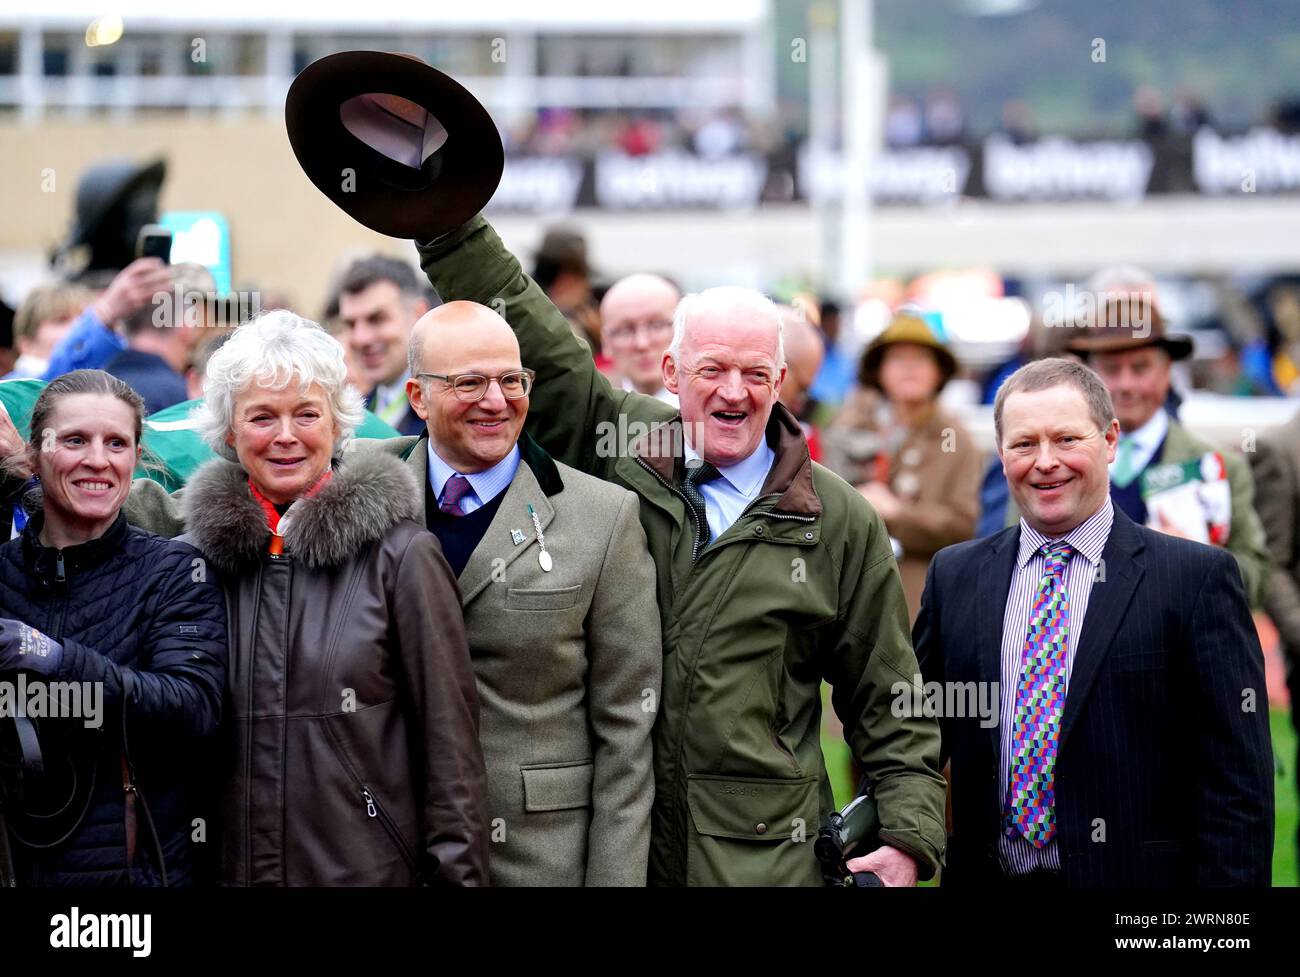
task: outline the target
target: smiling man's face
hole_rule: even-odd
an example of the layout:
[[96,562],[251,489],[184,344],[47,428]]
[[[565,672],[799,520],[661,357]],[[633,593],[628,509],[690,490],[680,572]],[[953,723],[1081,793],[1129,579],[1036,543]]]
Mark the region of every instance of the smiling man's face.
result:
[[1007,396],[1003,406],[1001,439],[998,450],[1010,491],[1027,523],[1046,536],[1064,536],[1100,509],[1109,490],[1108,465],[1114,459],[1120,424],[1114,419],[1105,430],[1099,430],[1082,392],[1071,384],[1062,384],[1038,391],[1018,391]]
[[704,310],[694,314],[681,345],[679,363],[665,352],[663,362],[665,387],[678,395],[683,422],[693,448],[708,462],[722,468],[746,459],[760,444],[787,369],[778,363],[779,328],[776,321],[759,321],[753,311],[740,306],[726,311]]
[[[463,475],[487,471],[508,455],[520,436],[529,407],[529,398],[506,399],[498,382],[490,382],[482,399],[472,403],[460,400],[444,380],[411,378],[407,386],[408,398],[417,415],[426,420],[430,440],[437,455]],[[441,306],[421,318],[414,327],[420,350],[420,372],[446,375],[475,374],[492,378],[522,370],[518,343],[508,324],[489,308],[462,300]]]

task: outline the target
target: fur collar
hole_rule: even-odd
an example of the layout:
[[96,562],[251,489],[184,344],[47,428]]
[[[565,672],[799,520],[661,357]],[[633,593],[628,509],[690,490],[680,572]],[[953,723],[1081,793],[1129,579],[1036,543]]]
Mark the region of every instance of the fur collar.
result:
[[[333,477],[316,495],[295,501],[285,533],[285,552],[314,569],[338,567],[348,562],[364,546],[382,539],[401,519],[420,519],[422,499],[414,476],[398,459],[376,453],[350,455],[345,464],[336,464]],[[189,480],[184,492],[185,522],[196,546],[223,571],[237,570],[259,561],[266,550],[269,533],[263,511],[248,489],[248,476],[240,465],[219,458],[202,465]]]

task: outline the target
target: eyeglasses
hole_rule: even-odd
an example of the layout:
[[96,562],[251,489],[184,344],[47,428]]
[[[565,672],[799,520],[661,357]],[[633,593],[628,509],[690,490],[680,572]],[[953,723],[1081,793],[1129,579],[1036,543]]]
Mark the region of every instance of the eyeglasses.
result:
[[535,378],[535,370],[524,369],[503,374],[497,377],[490,377],[474,374],[445,375],[429,373],[418,373],[416,378],[426,378],[439,380],[449,385],[459,401],[472,403],[481,400],[486,394],[491,382],[496,380],[505,399],[514,400],[528,396]]
[[649,339],[665,336],[672,330],[673,324],[671,320],[665,319],[659,319],[635,323],[625,323],[605,330],[605,334],[609,340],[616,342],[625,342],[633,340],[639,331],[644,331]]

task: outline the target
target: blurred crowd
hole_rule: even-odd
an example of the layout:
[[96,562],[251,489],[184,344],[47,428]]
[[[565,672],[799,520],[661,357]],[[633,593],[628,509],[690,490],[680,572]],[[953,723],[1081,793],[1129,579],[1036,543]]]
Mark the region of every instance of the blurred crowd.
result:
[[[695,109],[581,109],[552,107],[541,109],[501,133],[508,154],[522,156],[593,156],[615,150],[633,157],[668,151],[684,151],[709,160],[746,152],[768,155],[793,151],[805,136],[791,119],[753,117],[736,107],[707,111]],[[883,144],[892,149],[960,144],[997,133],[1020,145],[1049,135],[1142,139],[1152,142],[1189,137],[1202,127],[1223,123],[1195,90],[1183,87],[1170,95],[1152,85],[1142,85],[1133,91],[1131,123],[1115,131],[1085,132],[1040,123],[1028,99],[1010,99],[1002,105],[999,122],[991,128],[973,123],[956,90],[940,86],[919,95],[899,91],[888,98],[883,125]],[[1288,135],[1300,131],[1300,102],[1280,97],[1253,124],[1269,125]]]

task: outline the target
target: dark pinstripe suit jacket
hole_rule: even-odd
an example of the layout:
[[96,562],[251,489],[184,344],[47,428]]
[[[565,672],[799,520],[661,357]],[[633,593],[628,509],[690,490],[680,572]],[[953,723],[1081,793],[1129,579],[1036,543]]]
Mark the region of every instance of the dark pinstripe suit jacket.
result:
[[[1117,509],[1098,578],[1091,593],[1064,709],[1055,773],[1056,811],[1062,871],[1071,886],[1269,885],[1273,830],[1273,780],[1263,660],[1237,564],[1227,551],[1165,535],[1137,525]],[[987,538],[955,545],[938,553],[931,565],[914,634],[916,652],[926,682],[999,682],[1003,617],[1019,538],[1018,525]],[[951,760],[952,826],[943,881],[947,885],[995,885],[1003,879],[995,846],[1000,828],[997,724],[984,729],[977,718],[946,717],[941,720],[944,758]]]

